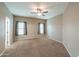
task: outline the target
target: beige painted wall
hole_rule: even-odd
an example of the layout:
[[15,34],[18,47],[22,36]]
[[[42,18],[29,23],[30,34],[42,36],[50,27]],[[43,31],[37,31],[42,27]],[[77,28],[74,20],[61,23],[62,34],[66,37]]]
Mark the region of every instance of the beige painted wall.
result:
[[24,17],[14,16],[14,25],[16,22],[17,21],[23,21],[27,22],[27,35],[19,36],[15,36],[15,25],[14,26],[14,35],[16,41],[16,39],[19,40],[21,39],[21,40],[25,39],[38,38],[45,38],[46,37],[46,33],[45,35],[38,35],[38,23],[46,23],[46,20],[37,19],[33,18]]
[[71,56],[79,56],[79,3],[69,3],[69,4],[64,13],[64,14],[56,16],[53,18],[47,20],[47,26],[48,38],[53,39],[57,41],[62,42],[68,51]]
[[73,56],[79,56],[79,3],[70,3],[64,13],[63,18],[63,42],[65,46],[68,50],[72,57]]
[[10,33],[11,31],[10,36],[11,42],[12,44],[13,34],[13,26],[12,28],[13,24],[13,17],[9,10],[7,8],[4,4],[0,2],[0,54],[5,48],[5,25],[6,15],[10,20],[11,24],[10,25],[11,29],[10,27],[11,30]]
[[59,42],[62,42],[62,15],[57,15],[59,16],[56,16],[53,18],[47,20],[47,30],[48,38],[51,39],[55,40]]

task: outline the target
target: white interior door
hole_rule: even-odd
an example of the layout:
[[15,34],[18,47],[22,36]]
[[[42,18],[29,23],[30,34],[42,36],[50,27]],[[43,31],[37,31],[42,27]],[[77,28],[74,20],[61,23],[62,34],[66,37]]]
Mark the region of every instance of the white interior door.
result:
[[5,48],[11,47],[10,46],[10,20],[7,16],[6,19],[5,24],[6,22],[5,27]]

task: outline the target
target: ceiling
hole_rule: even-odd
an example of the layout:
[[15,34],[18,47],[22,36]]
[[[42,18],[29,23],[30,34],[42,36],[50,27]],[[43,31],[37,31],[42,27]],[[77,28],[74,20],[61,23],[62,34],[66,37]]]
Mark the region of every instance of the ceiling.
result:
[[[4,4],[6,5],[13,15],[21,16],[30,17],[38,18],[43,19],[48,19],[55,16],[63,13],[66,8],[68,4],[68,2],[5,2]],[[36,8],[40,8],[48,11],[49,12],[44,15],[46,16],[39,16],[35,14],[32,14],[29,12],[34,11],[32,10]]]

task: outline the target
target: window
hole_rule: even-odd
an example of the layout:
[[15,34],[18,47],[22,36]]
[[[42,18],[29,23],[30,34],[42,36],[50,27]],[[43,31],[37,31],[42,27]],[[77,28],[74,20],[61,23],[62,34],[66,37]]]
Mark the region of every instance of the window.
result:
[[45,34],[45,24],[43,23],[39,23],[38,26],[38,34]]
[[24,35],[28,32],[25,31],[27,30],[26,27],[26,22],[21,22],[17,21],[16,24],[16,35]]

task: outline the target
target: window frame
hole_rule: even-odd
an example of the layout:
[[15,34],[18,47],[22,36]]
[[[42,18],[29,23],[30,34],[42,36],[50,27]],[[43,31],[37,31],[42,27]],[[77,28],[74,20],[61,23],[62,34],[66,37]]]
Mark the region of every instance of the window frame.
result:
[[[27,22],[23,21],[16,21],[16,25],[15,32],[16,36],[20,36],[27,35]],[[24,33],[25,34],[22,34],[18,35],[18,28],[19,30],[18,25],[19,22],[23,22],[25,24]]]
[[[38,23],[38,34],[42,34],[46,34],[46,24],[44,23]],[[44,28],[43,27],[44,32],[42,33],[40,31],[40,24],[43,24]]]

